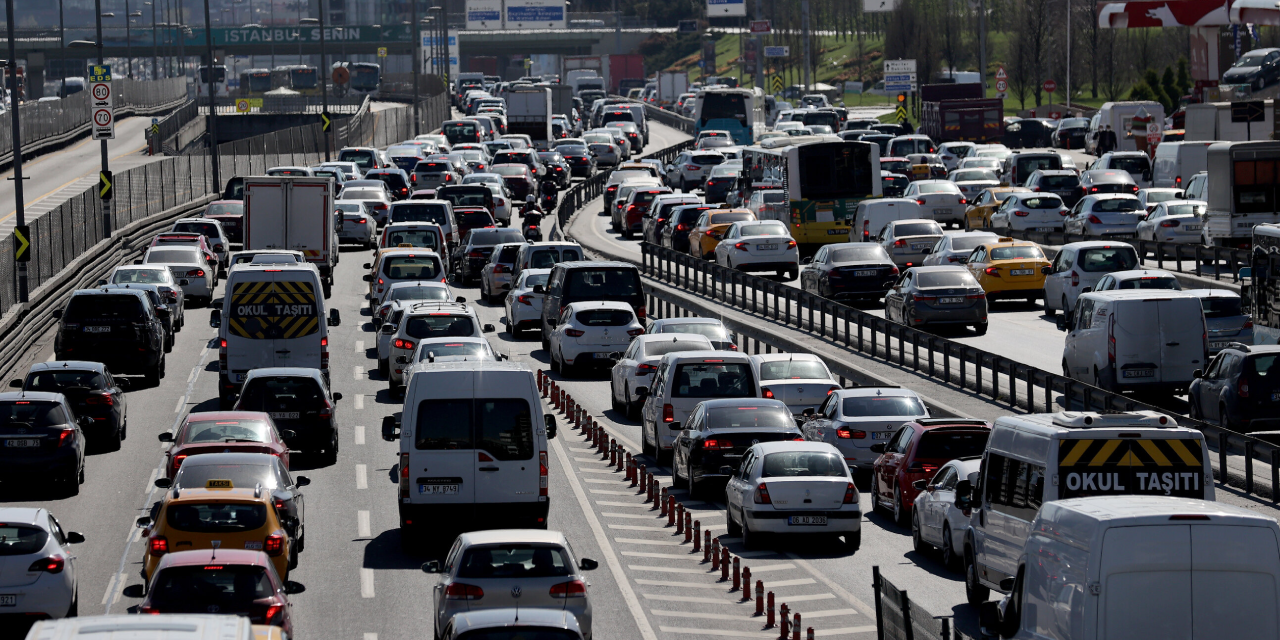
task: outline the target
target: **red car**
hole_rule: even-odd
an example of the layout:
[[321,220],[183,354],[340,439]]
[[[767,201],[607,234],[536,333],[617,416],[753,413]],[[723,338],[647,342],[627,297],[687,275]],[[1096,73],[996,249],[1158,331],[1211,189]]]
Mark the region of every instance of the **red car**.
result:
[[887,442],[871,445],[871,451],[881,454],[873,464],[872,479],[872,491],[873,509],[890,511],[898,523],[905,526],[909,519],[914,501],[919,491],[912,486],[915,481],[932,477],[938,468],[952,460],[965,457],[982,455],[991,431],[991,422],[950,418],[935,418],[905,423]]
[[458,229],[457,233],[459,238],[464,237],[469,230],[480,228],[495,228],[496,223],[491,213],[483,207],[458,207],[453,210]]
[[239,243],[243,242],[243,228],[242,228],[244,205],[242,201],[220,200],[210,203],[204,212],[203,217],[221,222],[228,242]]
[[267,413],[251,411],[214,411],[210,412],[194,412],[187,415],[175,433],[166,432],[159,434],[159,441],[174,443],[166,453],[166,469],[168,478],[173,479],[185,458],[197,454],[230,452],[241,453],[265,453],[277,456],[289,469],[289,449],[274,422]]
[[[263,551],[224,548],[166,553],[158,564],[143,601],[135,610],[141,614],[214,613],[240,615],[250,618],[252,624],[280,627],[289,638],[293,635],[291,604],[286,595],[300,593],[303,587],[299,583],[281,580],[270,559]],[[125,590],[125,596],[141,597],[142,585],[135,585]]]

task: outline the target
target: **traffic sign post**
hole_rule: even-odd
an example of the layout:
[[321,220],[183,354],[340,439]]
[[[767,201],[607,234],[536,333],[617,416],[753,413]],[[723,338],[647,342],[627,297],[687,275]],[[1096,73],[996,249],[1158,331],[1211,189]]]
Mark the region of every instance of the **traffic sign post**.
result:
[[996,82],[995,87],[997,93],[997,97],[1003,99],[1007,98],[1008,86],[1008,76],[1004,66],[999,66],[996,72],[995,77]]
[[751,34],[768,34],[772,33],[771,24],[770,20],[752,20],[749,24]]
[[386,58],[388,54],[386,47],[379,47],[377,50],[377,57],[382,58]]
[[115,126],[113,108],[113,94],[110,69],[109,65],[93,65],[90,71],[90,77],[94,78],[90,83],[91,116],[92,140],[106,140],[115,138],[114,130]]
[[1049,104],[1052,114],[1053,94],[1056,90],[1056,82],[1051,79],[1043,81],[1042,85],[1042,89],[1049,94]]
[[14,260],[21,263],[29,262],[31,258],[31,253],[30,249],[31,241],[30,227],[27,225],[17,225],[14,230]]
[[768,58],[789,57],[789,46],[764,46],[764,57]]
[[250,100],[245,98],[241,98],[236,100],[236,111],[242,113],[248,113],[250,110]]
[[771,80],[771,85],[772,93],[778,94],[783,90],[784,82],[781,75],[774,75]]

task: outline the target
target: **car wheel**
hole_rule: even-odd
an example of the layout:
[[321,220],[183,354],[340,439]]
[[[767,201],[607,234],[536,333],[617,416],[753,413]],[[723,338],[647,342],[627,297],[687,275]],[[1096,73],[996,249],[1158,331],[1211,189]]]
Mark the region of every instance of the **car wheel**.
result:
[[165,370],[165,360],[163,354],[152,369],[152,370],[145,374],[145,384],[152,386],[159,386],[161,380],[164,376]]
[[561,375],[566,378],[570,377],[570,375],[576,375],[575,373],[576,365],[569,364],[564,358],[562,350],[561,349],[559,360],[559,371]]
[[750,529],[748,520],[746,519],[744,515],[741,525],[741,535],[742,545],[744,549],[751,550],[759,546],[759,534],[753,534]]
[[1063,376],[1070,379],[1071,377],[1071,371],[1064,357],[1061,364],[1063,373]]
[[[647,430],[642,427],[642,455],[646,455],[656,457],[655,452],[656,446],[650,443],[647,437],[645,437]],[[655,432],[655,440],[656,438],[656,430]]]
[[378,361],[377,370],[380,376],[385,379],[389,377],[389,359],[383,359],[379,358]]
[[1225,403],[1220,403],[1219,410],[1218,423],[1221,428],[1229,430],[1233,427]]
[[621,413],[622,411],[622,403],[617,400],[616,388],[612,380],[610,383],[610,393],[611,407],[614,412]]
[[845,535],[845,548],[851,553],[855,553],[860,549],[861,539],[861,530],[846,534]]
[[990,596],[990,589],[978,581],[976,565],[972,549],[966,545],[964,557],[964,574],[966,598],[971,606],[976,607],[987,601]]
[[78,589],[77,587],[73,594],[73,598],[65,617],[70,618],[74,617],[78,617]]
[[941,559],[944,565],[949,568],[954,567],[957,559],[952,540],[952,533],[948,524],[944,524],[941,553]]
[[625,416],[629,419],[635,419],[638,415],[641,403],[640,401],[632,401],[629,386],[625,387],[624,386],[623,405]]
[[690,501],[697,501],[697,485],[695,480],[692,475],[692,471],[689,462],[686,460],[685,471],[685,481],[687,485],[687,496]]
[[918,512],[913,509],[912,513],[911,532],[912,536],[913,548],[916,552],[924,554],[929,549],[929,545],[922,539],[922,535]]
[[561,373],[561,367],[559,362],[554,351],[550,355],[550,368],[553,373]]
[[1061,298],[1061,304],[1060,309],[1064,316],[1069,317],[1070,315],[1070,310],[1067,303],[1067,299],[1065,293]]
[[71,470],[63,480],[63,493],[65,497],[72,497],[79,494],[79,486],[83,471],[77,469]]
[[1189,393],[1188,402],[1188,414],[1191,419],[1203,421],[1202,413],[1199,408],[1199,399],[1195,396]]
[[288,558],[288,563],[287,568],[290,570],[296,569],[298,565],[298,553],[297,548],[295,543],[290,550]]
[[901,492],[899,487],[895,485],[892,507],[892,513],[894,521],[900,526],[906,526],[909,515],[903,504]]
[[726,519],[726,532],[729,537],[738,537],[742,535],[742,527],[734,520],[731,507],[727,506],[725,515]]
[[106,450],[110,452],[119,451],[122,447],[122,442],[124,439],[125,434],[123,425],[115,433],[108,436],[109,440],[106,444]]
[[988,330],[988,322],[985,322],[974,325],[975,334],[981,336],[986,334]]

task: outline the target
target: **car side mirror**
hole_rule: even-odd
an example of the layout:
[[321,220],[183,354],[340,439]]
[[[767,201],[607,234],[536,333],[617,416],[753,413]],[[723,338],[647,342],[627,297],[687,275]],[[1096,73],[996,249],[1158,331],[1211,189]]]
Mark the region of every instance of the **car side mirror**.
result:
[[439,560],[432,560],[423,564],[421,568],[424,573],[437,574],[441,572],[441,566]]
[[145,597],[145,592],[144,585],[138,584],[130,585],[123,589],[122,594],[124,597],[137,599]]
[[148,516],[142,516],[137,519],[135,523],[135,527],[143,528],[148,527],[151,523],[151,518]]
[[52,316],[56,319],[61,319],[63,314],[62,310],[60,309],[56,309],[52,312]]
[[1084,287],[1081,291],[1081,293],[1088,293],[1092,291],[1094,287]]
[[1053,268],[1050,266],[1043,266],[1040,270],[1043,275],[1049,275],[1053,273]]
[[495,325],[491,324],[483,324],[483,331],[487,333],[491,333],[496,331]]
[[468,302],[466,298],[462,296],[459,296],[455,298],[455,302],[460,304]]
[[395,416],[387,416],[383,418],[382,431],[382,436],[385,441],[392,442],[398,440],[401,435],[401,425]]
[[873,452],[883,454],[885,451],[885,443],[879,443],[871,445],[870,450]]
[[190,284],[189,280],[185,278],[178,280],[179,287],[180,286],[186,286]]
[[298,594],[302,593],[306,590],[305,586],[300,583],[293,581],[286,581],[284,584],[284,593],[290,595]]
[[395,362],[398,364],[407,364],[410,362],[410,358],[404,355],[396,356]]
[[279,434],[282,439],[286,440],[294,440],[297,436],[296,432],[292,430],[282,430]]
[[682,430],[682,423],[678,422],[672,422],[668,424],[668,428],[672,431],[678,431]]
[[338,309],[331,309],[329,313],[328,322],[328,326],[339,326],[341,323],[340,314]]
[[332,393],[332,399],[336,402],[342,400],[343,396],[341,392],[334,392],[336,393]]
[[598,568],[599,564],[595,559],[584,558],[579,561],[579,567],[581,570],[588,571],[594,570]]
[[370,269],[372,268],[372,264],[370,263],[364,263],[363,266],[364,269]]
[[395,333],[398,329],[397,325],[389,324],[383,324],[379,332],[386,335],[391,335]]
[[168,478],[158,478],[153,483],[155,487],[163,489],[168,489],[172,487],[173,481]]
[[642,400],[648,397],[649,393],[649,389],[646,387],[638,387],[632,391],[636,396],[638,398]]
[[77,544],[85,542],[85,536],[81,533],[73,531],[67,533],[66,538],[67,543],[72,544]]
[[1056,326],[1058,330],[1063,332],[1067,331],[1067,319],[1059,315],[1056,319]]
[[25,382],[20,379],[15,379],[10,381],[9,386],[13,388],[21,388]]
[[311,482],[310,478],[306,476],[297,476],[295,479],[295,487],[302,488],[300,487],[310,486]]
[[972,485],[971,481],[966,479],[957,482],[955,490],[955,494],[954,505],[961,510],[967,510],[971,508],[972,500]]
[[555,439],[557,431],[557,426],[554,415],[549,414],[544,414],[544,423],[548,439]]
[[160,442],[168,442],[170,443],[174,441],[174,436],[172,432],[163,432],[157,435]]
[[1193,378],[1198,379],[1203,377],[1203,370],[1201,369],[1195,369],[1193,372]]
[[371,274],[364,274],[362,277],[363,281],[370,282],[374,281],[373,280],[373,275]]
[[917,480],[912,483],[912,487],[918,491],[922,491],[926,490],[927,485],[927,481],[923,479]]
[[932,247],[928,247],[923,250],[923,254],[927,255],[932,253]]
[[209,323],[210,327],[215,328],[219,328],[221,324],[221,310],[216,308],[211,311]]
[[546,290],[545,285],[538,284],[533,286],[532,292],[538,294],[545,294]]
[[732,475],[735,473],[735,469],[733,467],[726,465],[719,467],[719,473],[722,475]]
[[807,265],[812,263],[812,257],[807,256],[803,258],[802,257],[801,264]]

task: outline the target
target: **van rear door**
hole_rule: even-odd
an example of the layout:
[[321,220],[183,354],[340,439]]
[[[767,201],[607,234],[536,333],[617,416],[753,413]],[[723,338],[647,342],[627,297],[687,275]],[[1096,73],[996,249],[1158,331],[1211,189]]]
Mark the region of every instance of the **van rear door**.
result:
[[1273,529],[1255,526],[1210,524],[1191,526],[1192,572],[1192,588],[1194,635],[1196,639],[1229,638],[1236,640],[1273,639],[1280,636],[1277,578],[1280,574],[1280,549]]
[[229,283],[224,312],[224,335],[227,341],[227,374],[233,383],[242,383],[248,370],[276,366],[275,351],[275,336],[278,328],[269,312],[268,303],[274,304],[274,274],[264,270],[237,274],[233,281]]
[[286,222],[285,218],[286,200],[286,189],[284,181],[277,179],[260,181],[254,177],[244,180],[244,192],[245,214],[243,219],[244,227],[244,246],[245,250],[256,249],[286,249]]
[[307,261],[321,265],[327,265],[329,261],[331,219],[327,214],[332,208],[329,198],[329,187],[325,184],[295,183],[291,185],[290,201],[286,222],[289,236],[287,249],[302,251]]
[[275,320],[279,325],[279,332],[274,342],[276,366],[322,368],[322,354],[326,348],[322,343],[322,333],[325,329],[326,323],[322,302],[315,289],[316,283],[312,272],[297,270],[273,271],[274,281]]
[[1200,301],[1196,299],[1176,298],[1157,301],[1159,312],[1159,333],[1161,361],[1157,375],[1163,383],[1191,384],[1193,370],[1206,368],[1208,359],[1207,332]]
[[241,382],[246,371],[257,368],[291,366],[321,369],[322,337],[323,311],[315,292],[316,280],[311,272],[272,269],[243,274],[232,283],[227,309],[228,366],[234,382]]
[[526,371],[476,371],[479,398],[474,401],[474,433],[477,464],[475,474],[475,500],[479,505],[488,504],[537,502],[546,486],[540,484],[540,466],[547,466],[545,439],[537,435],[543,428],[536,407],[530,405],[528,398],[538,397],[536,390],[530,383],[531,378]]
[[418,504],[457,505],[467,514],[466,507],[474,504],[477,458],[473,438],[472,420],[475,389],[473,374],[464,372],[437,372],[428,374],[431,382],[418,386],[425,392],[416,392],[414,397],[422,398],[415,407],[405,406],[405,418],[412,416],[413,431],[402,435],[402,450],[408,453],[410,469],[400,471],[409,482],[407,501]]
[[[1097,619],[1097,640],[1191,640],[1195,638],[1236,637],[1229,634],[1192,635],[1196,617],[1192,605],[1192,537],[1189,525],[1113,527],[1104,533],[1098,580],[1101,590]],[[1205,622],[1212,626],[1225,617],[1249,620],[1253,616],[1243,616],[1234,608]],[[1238,588],[1232,588],[1224,593],[1239,594]]]

